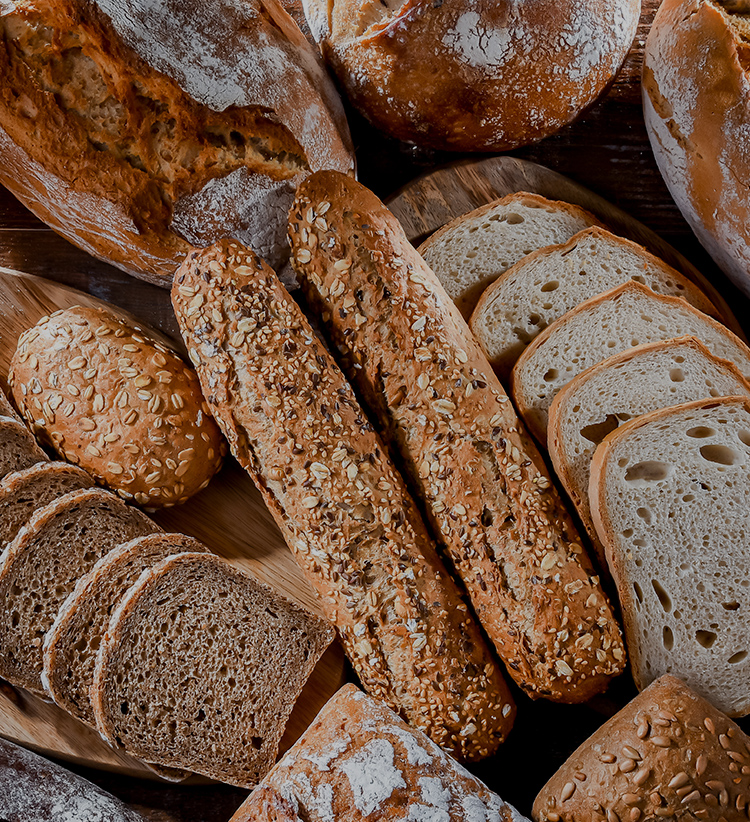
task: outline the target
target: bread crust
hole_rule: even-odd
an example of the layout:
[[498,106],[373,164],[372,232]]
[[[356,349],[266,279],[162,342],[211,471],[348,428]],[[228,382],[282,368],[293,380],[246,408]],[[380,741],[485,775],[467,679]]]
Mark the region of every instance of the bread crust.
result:
[[750,779],[747,766],[749,738],[735,723],[673,676],[666,675],[658,679],[599,729],[577,749],[542,789],[534,801],[532,816],[535,822],[594,822],[601,819],[655,822],[668,818],[736,822],[747,819]]
[[464,759],[480,759],[495,751],[511,727],[514,711],[510,695],[478,626],[440,560],[408,493],[346,380],[274,273],[249,250],[227,240],[191,254],[177,273],[173,287],[173,305],[205,395],[229,441],[232,452],[255,481],[297,561],[320,598],[322,610],[336,626],[347,653],[365,689],[399,711],[414,726],[423,729],[438,744]]
[[336,172],[319,172],[301,185],[289,220],[294,263],[309,302],[322,317],[333,348],[397,454],[432,527],[468,591],[479,618],[514,680],[531,696],[567,702],[583,701],[601,690],[624,668],[625,652],[616,618],[540,455],[527,436],[495,374],[441,284],[407,240],[397,220],[368,189]]
[[16,403],[39,437],[66,460],[83,468],[122,497],[150,509],[180,504],[207,485],[220,466],[227,448],[201,393],[197,377],[175,352],[150,337],[146,331],[104,308],[78,306],[53,313],[20,336],[8,377]]
[[221,0],[217,3],[146,3],[141,0],[62,0],[11,0],[0,13],[0,65],[3,81],[0,85],[0,181],[39,217],[78,246],[138,277],[169,287],[172,274],[192,243],[205,244],[228,234],[239,235],[278,265],[285,259],[283,221],[297,181],[311,169],[331,166],[347,171],[353,168],[351,141],[341,105],[316,53],[276,0]]
[[750,35],[733,26],[731,15],[722,8],[731,4],[706,0],[665,0],[658,9],[646,44],[643,73],[643,96],[645,121],[656,161],[673,198],[693,230],[712,257],[740,289],[750,295],[750,236],[747,231],[748,215],[746,182],[750,177],[750,154],[746,137],[750,122],[750,89],[747,82],[747,70],[750,63]]
[[49,457],[39,446],[34,436],[27,427],[17,416],[9,417],[0,415],[0,480],[11,473],[28,468],[37,463],[49,461]]
[[559,2],[516,3],[511,0],[437,3],[420,0],[379,4],[349,1],[304,0],[307,17],[324,54],[352,102],[379,128],[400,139],[442,150],[481,151],[510,149],[545,137],[562,127],[599,96],[616,74],[633,41],[640,12],[639,0],[620,0],[617,4],[596,0],[563,0]]

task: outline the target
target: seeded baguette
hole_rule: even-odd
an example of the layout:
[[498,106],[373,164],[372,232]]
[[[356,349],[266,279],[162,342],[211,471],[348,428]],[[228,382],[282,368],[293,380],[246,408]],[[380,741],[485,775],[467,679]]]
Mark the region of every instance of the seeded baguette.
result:
[[583,701],[606,687],[610,678],[621,672],[626,661],[621,635],[610,605],[540,455],[524,431],[503,388],[438,279],[410,245],[396,219],[368,189],[336,172],[314,174],[300,187],[290,219],[293,260],[309,303],[322,315],[333,349],[341,352],[344,367],[384,429],[384,437],[397,452],[432,525],[468,591],[477,615],[515,681],[531,696],[567,702]]
[[40,462],[48,462],[49,458],[39,446],[36,440],[24,423],[13,417],[0,416],[0,480],[12,472],[22,470]]
[[158,526],[139,511],[128,506],[117,497],[101,489],[85,489],[68,493],[38,511],[21,530],[0,559],[0,600],[4,605],[5,617],[0,623],[0,676],[15,685],[26,688],[41,696],[46,696],[41,680],[43,637],[53,622],[63,602],[78,580],[104,555],[118,545],[137,536],[159,531]]
[[186,552],[204,552],[209,550],[197,540],[186,535],[157,533],[139,537],[114,549],[101,558],[89,572],[78,580],[74,589],[62,605],[44,640],[42,684],[55,703],[89,726],[96,727],[89,692],[92,684],[97,651],[108,626],[111,614],[128,589],[136,582],[142,572],[171,555]]
[[86,469],[101,483],[116,491],[123,498],[151,508],[178,505],[206,486],[219,467],[226,447],[204,401],[194,372],[175,353],[126,320],[105,308],[77,306],[53,313],[20,336],[8,378],[17,405],[40,438],[66,460]]
[[660,822],[665,819],[738,822],[747,820],[750,798],[749,737],[731,720],[673,676],[665,675],[656,681],[601,727],[574,752],[536,797],[532,812],[534,822],[599,822],[604,819],[625,822]]
[[59,462],[41,462],[23,470],[10,473],[0,482],[0,551],[6,547],[15,537],[20,529],[28,522],[36,511],[61,496],[72,491],[92,487],[95,483],[88,473],[75,466]]
[[412,725],[425,731],[437,744],[470,761],[490,755],[506,737],[515,715],[511,697],[479,628],[440,560],[410,497],[347,382],[297,306],[268,267],[243,247],[225,240],[204,251],[191,253],[176,274],[172,294],[174,308],[206,397],[238,460],[254,479],[294,555],[319,597],[326,616],[336,625],[348,655],[365,689],[400,712]]

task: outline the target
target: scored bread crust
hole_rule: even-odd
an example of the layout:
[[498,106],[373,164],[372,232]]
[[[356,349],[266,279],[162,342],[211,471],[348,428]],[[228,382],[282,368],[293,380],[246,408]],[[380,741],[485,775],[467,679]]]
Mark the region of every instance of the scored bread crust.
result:
[[494,752],[510,730],[515,712],[509,691],[476,622],[442,563],[409,494],[346,380],[300,310],[269,267],[248,250],[229,240],[191,254],[175,276],[172,301],[190,355],[197,368],[205,395],[229,441],[232,452],[254,480],[295,557],[318,596],[325,614],[336,626],[347,653],[366,691],[386,702],[443,747],[464,759],[480,759]]
[[153,339],[147,332],[106,308],[75,306],[45,317],[21,335],[10,365],[9,382],[20,410],[42,440],[69,462],[79,465],[123,498],[151,508],[178,505],[206,486],[221,465],[226,446],[203,398],[196,375],[175,352]]
[[137,276],[167,287],[190,243],[205,244],[228,234],[239,235],[278,265],[285,259],[284,219],[297,182],[308,170],[332,166],[348,172],[353,166],[351,143],[341,103],[318,55],[276,0],[232,0],[147,3],[137,0],[10,0],[0,14],[0,64],[3,80],[0,86],[0,181],[40,218],[79,247]]
[[663,675],[603,725],[575,751],[542,789],[534,801],[532,816],[535,822],[595,822],[604,819],[626,822],[657,822],[668,819],[738,822],[747,818],[750,789],[750,771],[747,766],[750,739],[735,723],[673,676]]
[[[336,633],[327,622],[277,594],[271,588],[209,553],[180,553],[167,558],[143,572],[116,607],[98,653],[90,695],[97,728],[107,742],[149,762],[185,769],[240,787],[253,788],[274,765],[284,729],[302,689]],[[232,606],[219,615],[203,598],[215,595]],[[137,655],[154,651],[157,659],[149,663]],[[180,635],[184,626],[189,635]],[[262,635],[270,631],[270,641]]]
[[625,665],[625,651],[616,619],[541,456],[526,433],[500,383],[438,279],[408,242],[395,216],[365,187],[337,172],[319,172],[301,185],[289,220],[294,263],[307,299],[323,319],[332,346],[396,452],[436,534],[470,595],[475,611],[513,679],[531,696],[570,702],[582,701],[602,690]]

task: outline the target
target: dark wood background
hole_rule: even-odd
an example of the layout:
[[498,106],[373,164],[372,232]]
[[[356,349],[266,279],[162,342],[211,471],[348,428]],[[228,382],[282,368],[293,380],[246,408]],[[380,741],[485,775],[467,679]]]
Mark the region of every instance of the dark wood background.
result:
[[[607,95],[570,126],[541,143],[513,152],[514,156],[534,161],[567,175],[620,207],[668,240],[716,284],[748,331],[748,301],[728,282],[695,239],[671,199],[654,162],[643,123],[640,93],[641,56],[648,30],[660,0],[643,0],[643,17],[633,49]],[[166,291],[131,278],[83,254],[50,231],[0,187],[0,264],[64,282],[127,308],[139,317],[173,335],[176,329]],[[536,792],[572,750],[633,693],[630,681],[622,679],[592,705],[562,708],[539,702],[532,707],[519,694],[519,717],[506,752],[471,769],[523,813],[528,814]],[[248,793],[227,786],[193,787],[167,786],[100,772],[77,770],[133,806],[154,822],[226,822]],[[421,173],[461,157],[427,152],[393,141],[369,128],[355,113],[350,116],[357,154],[360,179],[383,199]]]

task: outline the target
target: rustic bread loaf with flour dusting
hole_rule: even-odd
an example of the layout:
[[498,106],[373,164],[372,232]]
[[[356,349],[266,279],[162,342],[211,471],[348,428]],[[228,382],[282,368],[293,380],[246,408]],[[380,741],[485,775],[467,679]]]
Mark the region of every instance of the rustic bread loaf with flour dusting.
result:
[[222,236],[238,236],[278,266],[286,257],[285,217],[297,183],[310,170],[332,167],[349,172],[353,166],[351,141],[340,101],[317,53],[276,0],[216,0],[211,3],[132,0],[10,0],[0,10],[0,181],[40,218],[78,246],[132,274],[166,286],[191,244],[206,245]]
[[425,731],[437,744],[464,759],[479,759],[494,752],[511,728],[514,710],[508,689],[476,622],[445,568],[405,487],[346,380],[300,310],[270,268],[236,242],[223,241],[208,249],[191,253],[175,276],[172,300],[190,356],[196,366],[205,395],[236,456],[255,481],[293,553],[320,598],[321,607],[337,628],[347,653],[365,689],[399,711],[410,724]]
[[335,171],[313,174],[300,188],[289,220],[294,263],[310,305],[321,315],[333,349],[340,352],[344,369],[381,425],[384,438],[395,450],[432,527],[469,593],[476,613],[515,681],[531,696],[567,702],[583,701],[602,689],[625,665],[625,653],[617,621],[540,454],[529,439],[499,381],[440,282],[409,243],[395,217],[363,186]]

